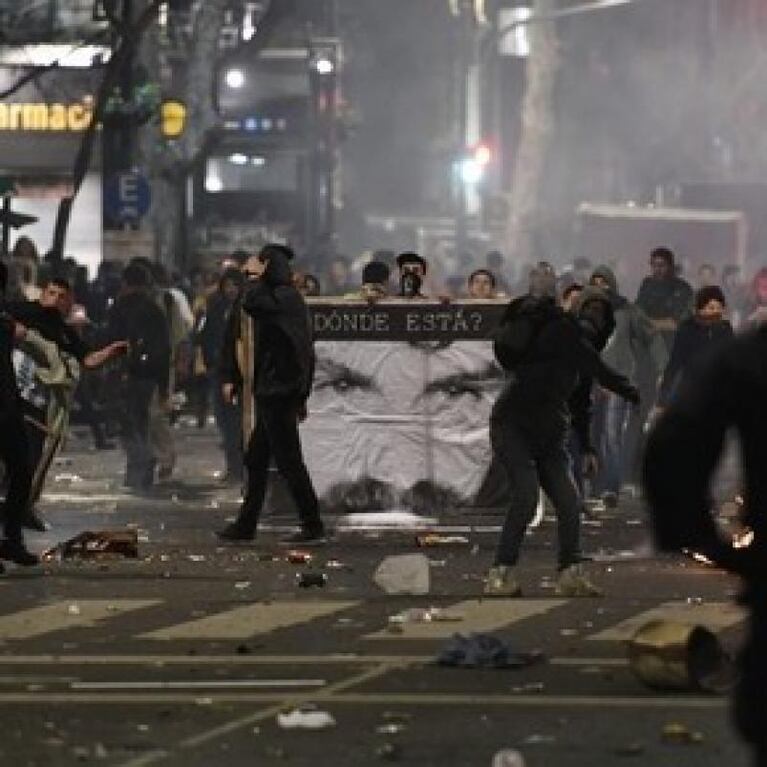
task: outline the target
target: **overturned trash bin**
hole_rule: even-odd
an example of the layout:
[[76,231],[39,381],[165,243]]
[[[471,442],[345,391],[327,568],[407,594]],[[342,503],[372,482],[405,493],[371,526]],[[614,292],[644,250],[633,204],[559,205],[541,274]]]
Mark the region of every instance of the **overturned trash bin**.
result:
[[86,531],[43,552],[42,557],[43,561],[50,561],[74,559],[96,559],[108,557],[138,558],[138,531],[133,529],[123,529],[119,530]]
[[734,665],[730,656],[725,652],[716,636],[709,630],[699,625],[663,620],[653,620],[642,626],[628,643],[629,664],[636,677],[649,687],[661,690],[679,690],[721,693],[730,689],[734,683]]

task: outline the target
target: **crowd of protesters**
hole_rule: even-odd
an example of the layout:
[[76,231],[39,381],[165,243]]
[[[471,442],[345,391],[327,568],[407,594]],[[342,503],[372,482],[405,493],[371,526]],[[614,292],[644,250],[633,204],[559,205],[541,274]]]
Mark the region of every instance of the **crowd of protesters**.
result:
[[[45,471],[72,418],[90,427],[95,449],[113,449],[119,435],[126,452],[125,487],[141,493],[172,477],[177,460],[171,425],[183,405],[201,429],[212,416],[220,431],[224,457],[220,480],[238,485],[243,481],[242,415],[238,398],[237,346],[241,340],[230,322],[248,277],[249,252],[237,251],[204,268],[197,268],[184,275],[170,273],[163,265],[138,257],[125,264],[103,261],[93,279],[72,259],[40,258],[32,240],[20,236],[7,262],[9,268],[7,304],[14,315],[40,337],[38,345],[48,343],[45,362],[23,348],[13,354],[25,410],[29,444],[37,472],[25,524],[39,529],[45,525],[33,507],[41,489]],[[303,270],[300,260],[291,264],[292,284],[304,297],[320,296],[372,302],[393,297],[417,300],[509,300],[527,293],[530,274],[550,271],[552,290],[557,302],[566,309],[587,289],[600,289],[609,300],[616,325],[602,352],[608,366],[638,387],[642,405],[632,409],[622,397],[595,385],[590,433],[599,468],[586,490],[610,506],[618,505],[621,493],[636,487],[645,428],[669,403],[692,360],[705,348],[715,346],[732,334],[732,327],[755,325],[767,319],[767,266],[757,272],[748,287],[736,265],[725,266],[719,275],[711,264],[703,264],[692,277],[696,290],[684,279],[670,249],[658,248],[649,257],[649,272],[634,299],[622,293],[615,265],[594,264],[582,257],[557,273],[545,263],[520,267],[515,282],[500,252],[492,251],[481,262],[466,257],[467,274],[436,280],[428,260],[415,252],[376,251],[356,261],[339,256],[330,259],[322,275]]]

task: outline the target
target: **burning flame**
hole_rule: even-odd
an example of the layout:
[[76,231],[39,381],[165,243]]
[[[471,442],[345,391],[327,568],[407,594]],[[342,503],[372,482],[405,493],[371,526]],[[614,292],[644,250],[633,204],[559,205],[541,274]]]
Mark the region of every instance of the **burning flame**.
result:
[[732,547],[735,549],[741,549],[750,547],[754,541],[754,531],[748,528],[744,528],[744,529],[733,534],[732,541]]

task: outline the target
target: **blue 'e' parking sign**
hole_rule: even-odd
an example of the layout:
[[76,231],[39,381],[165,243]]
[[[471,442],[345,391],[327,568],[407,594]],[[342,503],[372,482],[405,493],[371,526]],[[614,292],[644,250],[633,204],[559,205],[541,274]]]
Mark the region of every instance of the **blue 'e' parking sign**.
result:
[[129,221],[136,220],[144,216],[149,210],[151,199],[150,185],[145,177],[139,173],[125,172],[113,175],[106,181],[104,189],[104,207],[106,215],[111,219],[119,221]]

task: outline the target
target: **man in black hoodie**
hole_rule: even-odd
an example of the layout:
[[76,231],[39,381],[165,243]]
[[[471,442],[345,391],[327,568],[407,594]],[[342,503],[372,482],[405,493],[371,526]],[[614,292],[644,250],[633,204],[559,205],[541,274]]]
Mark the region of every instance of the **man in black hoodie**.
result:
[[[579,532],[581,504],[570,470],[566,441],[571,418],[570,403],[580,381],[591,378],[632,402],[638,402],[638,391],[625,377],[614,372],[602,362],[595,348],[611,330],[612,317],[608,300],[585,300],[577,317],[563,313],[551,297],[529,296],[510,302],[496,338],[496,355],[508,374],[508,380],[492,411],[490,433],[493,452],[507,470],[512,496],[493,565],[488,574],[485,591],[488,595],[521,596],[521,590],[514,571],[527,527],[533,517],[541,487],[553,503],[558,517],[559,561],[558,593],[565,596],[592,596],[600,593],[582,571]],[[586,416],[574,419],[576,427],[588,426]],[[524,344],[519,342],[525,331],[530,339]]]
[[245,463],[248,473],[247,489],[237,520],[218,533],[220,538],[233,541],[252,540],[255,536],[265,496],[269,463],[272,458],[287,484],[300,516],[300,530],[285,543],[308,545],[323,542],[325,534],[316,494],[303,459],[297,424],[306,417],[306,403],[311,389],[314,372],[313,337],[309,312],[299,291],[294,287],[289,263],[293,253],[284,245],[267,245],[247,263],[245,271],[254,277],[246,287],[242,304],[244,310],[256,320],[255,379],[256,425],[246,451]]
[[[8,480],[3,516],[4,538],[0,543],[0,558],[24,565],[34,565],[39,559],[25,548],[22,535],[22,521],[27,509],[32,479],[32,471],[29,461],[26,435],[22,415],[22,406],[12,362],[12,353],[15,340],[23,336],[25,328],[10,317],[0,303],[0,459],[4,465]],[[4,298],[8,276],[7,267],[0,261],[0,300]],[[0,563],[0,573],[4,569]]]

